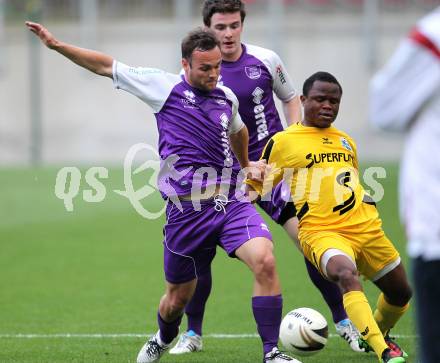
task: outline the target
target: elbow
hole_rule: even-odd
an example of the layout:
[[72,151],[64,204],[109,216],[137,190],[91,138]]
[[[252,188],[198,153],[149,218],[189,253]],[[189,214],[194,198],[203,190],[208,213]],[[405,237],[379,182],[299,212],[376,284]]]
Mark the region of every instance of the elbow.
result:
[[97,59],[97,61],[93,62],[92,65],[92,71],[97,74],[103,76],[111,78],[113,78],[113,58],[109,56],[104,56],[102,57]]
[[103,67],[98,67],[94,69],[92,69],[92,73],[93,72],[98,75],[107,77],[112,78],[113,78],[113,73],[112,66],[107,66]]

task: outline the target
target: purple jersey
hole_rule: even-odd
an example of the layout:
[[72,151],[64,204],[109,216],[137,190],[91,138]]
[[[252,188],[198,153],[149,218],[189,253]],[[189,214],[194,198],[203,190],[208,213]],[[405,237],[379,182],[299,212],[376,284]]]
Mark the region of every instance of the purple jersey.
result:
[[[167,73],[161,70],[149,68],[134,68],[115,61],[113,67],[114,86],[129,92],[136,96],[149,105],[155,113],[159,135],[159,153],[162,161],[158,184],[163,196],[184,195],[191,193],[192,188],[200,189],[210,184],[220,184],[223,168],[232,167],[233,157],[228,136],[239,131],[244,125],[238,113],[238,103],[234,94],[227,87],[219,86],[210,92],[204,92],[189,85],[185,80],[183,76]],[[208,167],[215,171],[216,175],[210,174],[203,178],[193,177],[203,175],[203,169]]]
[[249,131],[249,160],[258,160],[267,141],[276,133],[283,130],[282,124],[274,102],[273,92],[282,101],[288,101],[295,97],[296,92],[282,62],[277,54],[267,49],[251,45],[242,45],[243,52],[240,58],[234,62],[223,61],[221,68],[221,77],[218,84],[223,84],[231,89],[237,97],[239,102],[239,113]]

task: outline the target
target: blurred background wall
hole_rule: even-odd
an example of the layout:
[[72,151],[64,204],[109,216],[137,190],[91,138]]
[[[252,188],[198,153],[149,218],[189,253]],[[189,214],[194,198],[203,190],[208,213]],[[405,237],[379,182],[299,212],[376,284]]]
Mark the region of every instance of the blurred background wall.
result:
[[[180,71],[180,39],[192,28],[201,24],[201,0],[0,0],[0,166],[20,165],[65,164],[121,165],[127,151],[134,143],[145,142],[156,146],[157,134],[154,116],[148,106],[129,94],[113,89],[111,79],[96,76],[72,64],[60,55],[41,46],[38,40],[27,31],[23,22],[27,19],[42,22],[58,39],[84,47],[100,50],[129,65],[156,67],[175,72]],[[399,157],[402,141],[399,136],[385,135],[372,130],[367,121],[367,98],[368,82],[374,71],[386,61],[400,40],[423,14],[440,4],[440,0],[248,0],[243,41],[273,49],[281,56],[299,92],[306,77],[318,70],[325,70],[334,74],[343,85],[344,94],[337,126],[352,135],[358,143],[359,153],[362,160],[395,160]]]

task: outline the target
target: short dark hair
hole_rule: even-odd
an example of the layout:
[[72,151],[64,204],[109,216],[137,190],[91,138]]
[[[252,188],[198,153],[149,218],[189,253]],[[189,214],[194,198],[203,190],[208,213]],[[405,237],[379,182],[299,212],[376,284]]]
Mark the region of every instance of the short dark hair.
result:
[[340,84],[335,77],[331,74],[327,72],[320,71],[313,74],[308,78],[306,80],[303,85],[303,95],[307,97],[309,92],[313,85],[315,81],[318,81],[332,83],[338,85],[339,88],[342,96],[343,91]]
[[205,26],[210,27],[211,25],[211,20],[212,16],[216,13],[234,13],[239,11],[241,16],[241,22],[243,23],[245,19],[246,15],[245,6],[241,0],[205,0],[202,9],[203,21]]
[[182,58],[186,59],[190,64],[192,55],[195,50],[204,51],[208,51],[213,49],[218,46],[219,46],[219,42],[216,37],[215,33],[209,29],[197,28],[190,32],[182,41],[181,46]]

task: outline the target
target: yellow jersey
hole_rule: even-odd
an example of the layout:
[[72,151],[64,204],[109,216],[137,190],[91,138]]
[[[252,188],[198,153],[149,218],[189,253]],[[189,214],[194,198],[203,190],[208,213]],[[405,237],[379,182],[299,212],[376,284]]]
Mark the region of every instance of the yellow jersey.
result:
[[[300,232],[327,230],[350,230],[369,221],[369,217],[355,212],[362,203],[374,204],[373,200],[365,192],[359,182],[358,162],[355,143],[347,134],[332,126],[324,129],[304,126],[300,124],[293,124],[285,130],[274,135],[266,145],[261,158],[266,160],[270,168],[263,183],[247,181],[262,197],[270,193],[273,187],[281,182],[286,183],[290,188],[290,200],[294,205],[299,222]],[[376,213],[372,217],[378,218]]]

